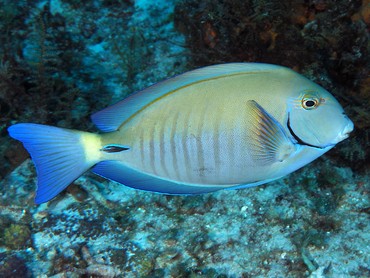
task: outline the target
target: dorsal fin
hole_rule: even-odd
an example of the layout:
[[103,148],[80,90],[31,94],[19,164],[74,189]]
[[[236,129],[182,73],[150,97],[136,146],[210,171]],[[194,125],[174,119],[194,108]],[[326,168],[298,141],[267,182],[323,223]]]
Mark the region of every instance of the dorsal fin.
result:
[[200,81],[211,79],[216,77],[243,73],[247,74],[250,73],[269,72],[273,70],[286,69],[286,68],[280,66],[260,63],[230,63],[228,64],[214,65],[190,71],[168,79],[153,85],[141,91],[132,94],[123,100],[92,115],[92,120],[99,129],[105,132],[115,131],[128,119],[136,113],[161,97],[174,91],[182,87],[187,86]]

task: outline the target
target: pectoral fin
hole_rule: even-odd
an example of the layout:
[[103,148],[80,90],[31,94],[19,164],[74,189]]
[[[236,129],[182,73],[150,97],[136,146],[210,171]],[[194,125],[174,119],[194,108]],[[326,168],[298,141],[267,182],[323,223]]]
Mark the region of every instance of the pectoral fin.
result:
[[256,163],[264,165],[267,164],[271,164],[275,162],[282,162],[292,155],[296,150],[296,146],[287,136],[279,122],[274,118],[254,100],[247,101],[247,108],[250,112],[250,120],[252,124],[252,129],[250,133],[251,147],[252,156]]

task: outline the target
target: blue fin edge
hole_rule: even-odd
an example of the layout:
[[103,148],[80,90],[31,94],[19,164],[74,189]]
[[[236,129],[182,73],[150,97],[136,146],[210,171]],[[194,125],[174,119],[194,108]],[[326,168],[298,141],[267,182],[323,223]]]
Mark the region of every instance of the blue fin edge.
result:
[[30,154],[36,168],[38,178],[35,203],[40,204],[49,201],[62,191],[92,166],[86,164],[83,147],[80,141],[80,136],[78,132],[66,129],[43,125],[22,123],[11,126],[8,129],[10,136],[22,142],[24,146]]

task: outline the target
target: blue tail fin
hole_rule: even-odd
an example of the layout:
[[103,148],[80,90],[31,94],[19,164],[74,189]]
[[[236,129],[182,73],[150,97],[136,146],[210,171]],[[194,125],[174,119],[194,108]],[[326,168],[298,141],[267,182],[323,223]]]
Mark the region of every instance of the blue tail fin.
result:
[[35,165],[38,177],[38,183],[35,201],[38,204],[46,202],[53,198],[93,165],[92,160],[87,162],[83,143],[81,139],[83,132],[59,128],[50,126],[34,124],[17,124],[8,128],[10,136],[22,142],[30,154]]

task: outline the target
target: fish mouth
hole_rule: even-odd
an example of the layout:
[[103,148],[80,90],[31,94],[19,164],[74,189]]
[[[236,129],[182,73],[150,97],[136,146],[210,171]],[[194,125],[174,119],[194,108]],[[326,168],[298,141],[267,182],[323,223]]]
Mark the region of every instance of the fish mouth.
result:
[[338,142],[342,141],[347,138],[348,138],[350,133],[354,130],[354,125],[352,121],[345,115],[346,120],[347,118],[347,123],[343,130],[339,133],[336,139],[336,142]]
[[288,113],[288,117],[287,126],[289,131],[293,137],[297,142],[300,145],[307,146],[319,149],[323,149],[326,147],[323,147],[315,145],[310,144],[302,140],[293,130],[290,124],[290,113]]

